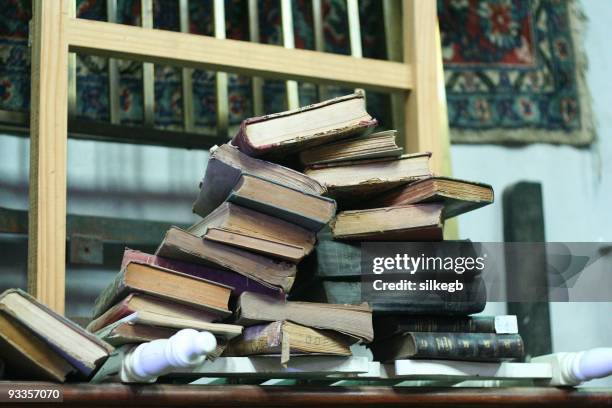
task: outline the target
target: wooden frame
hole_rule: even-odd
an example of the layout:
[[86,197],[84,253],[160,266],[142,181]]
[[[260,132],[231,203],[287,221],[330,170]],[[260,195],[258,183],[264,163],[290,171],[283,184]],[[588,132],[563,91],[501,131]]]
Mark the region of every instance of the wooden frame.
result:
[[404,62],[386,61],[347,56],[240,41],[144,28],[75,18],[73,0],[33,0],[32,47],[31,146],[28,282],[30,293],[61,314],[64,310],[66,211],[66,181],[69,51],[191,68],[206,69],[293,81],[304,81],[386,91],[400,96],[406,121],[401,130],[408,151],[432,151],[434,171],[441,173],[447,148],[442,137],[441,105],[442,85],[438,74],[439,60],[436,7],[435,1],[403,0],[403,23]]

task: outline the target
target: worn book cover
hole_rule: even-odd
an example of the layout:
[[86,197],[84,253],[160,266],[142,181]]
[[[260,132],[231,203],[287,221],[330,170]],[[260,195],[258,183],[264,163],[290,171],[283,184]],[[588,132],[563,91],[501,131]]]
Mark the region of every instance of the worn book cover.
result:
[[380,340],[388,338],[394,335],[410,332],[439,332],[462,333],[483,333],[514,334],[518,334],[518,326],[516,316],[512,315],[488,316],[477,315],[473,316],[403,316],[376,316],[374,320],[374,325],[375,337]]
[[200,192],[193,206],[193,211],[204,218],[225,201],[241,175],[245,173],[261,177],[290,187],[306,193],[320,195],[326,192],[325,187],[315,180],[299,172],[280,165],[251,157],[241,152],[235,147],[227,144],[211,148],[211,153],[207,165],[204,178],[200,184]]
[[283,220],[297,225],[308,230],[315,232],[327,225],[336,212],[336,202],[329,198],[303,192],[263,178],[247,174],[242,174],[226,200],[242,206]]
[[368,304],[364,303],[359,305],[337,304],[291,301],[282,301],[246,291],[239,298],[236,311],[236,324],[247,326],[259,323],[286,320],[305,326],[320,329],[334,330],[357,338],[365,342],[369,342],[373,340],[372,311]]
[[121,268],[122,270],[129,262],[141,263],[160,267],[176,271],[185,274],[222,284],[233,288],[232,296],[238,296],[245,291],[249,291],[283,299],[287,296],[281,289],[274,286],[265,285],[252,278],[225,269],[215,268],[197,263],[183,261],[145,253],[127,248],[124,252]]
[[472,280],[463,281],[464,285],[463,290],[454,292],[442,291],[412,291],[408,293],[401,291],[394,293],[387,291],[379,293],[364,289],[361,281],[318,280],[305,287],[296,294],[295,299],[307,301],[352,304],[360,304],[364,302],[369,302],[375,314],[410,315],[441,315],[454,316],[471,314],[481,312],[486,305],[486,287],[481,277],[477,276]]
[[239,131],[231,142],[245,153],[254,157],[278,157],[303,150],[311,146],[318,145],[340,139],[363,134],[370,131],[377,125],[377,120],[367,113],[365,103],[365,95],[359,92],[352,94],[332,99],[293,110],[247,119],[242,122]]
[[215,282],[206,280],[160,267],[130,261],[116,276],[114,281],[97,297],[92,316],[96,319],[109,309],[117,302],[130,293],[139,292],[208,309],[212,312],[227,316],[229,312],[229,300],[233,288]]
[[66,318],[53,311],[20,289],[11,289],[0,294],[0,312],[4,313],[16,320],[65,359],[85,377],[89,377],[96,369],[100,367],[114,349],[109,345]]
[[492,362],[524,358],[524,346],[521,336],[517,334],[470,333],[410,332],[403,334],[397,335],[385,340],[374,342],[371,346],[375,361],[390,362],[395,360],[408,358],[439,359]]
[[323,330],[311,328],[288,321],[277,321],[270,323],[256,325],[245,328],[241,335],[231,340],[223,356],[241,356],[277,354],[281,355],[281,362],[286,363],[291,355],[310,354],[315,354],[351,356],[350,345],[355,343],[355,339],[330,330]]
[[229,202],[225,202],[205,218],[188,229],[190,233],[207,239],[232,245],[255,252],[288,260],[296,263],[313,250],[316,239],[315,233],[307,229],[272,216]]
[[365,208],[399,206],[418,203],[437,202],[443,203],[444,207],[443,214],[444,219],[448,219],[493,203],[494,199],[493,187],[484,183],[462,180],[445,177],[429,177],[383,193],[374,199],[363,204]]
[[187,232],[177,227],[171,227],[167,232],[162,242],[156,251],[156,255],[188,262],[199,263],[233,271],[256,281],[264,285],[278,288],[287,294],[291,288],[295,279],[296,269],[295,264],[283,261],[278,261],[228,245],[203,239]]

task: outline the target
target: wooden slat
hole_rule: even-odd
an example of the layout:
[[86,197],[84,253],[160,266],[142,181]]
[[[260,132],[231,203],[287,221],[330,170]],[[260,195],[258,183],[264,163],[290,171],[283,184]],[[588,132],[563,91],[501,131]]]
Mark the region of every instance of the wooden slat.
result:
[[[222,137],[228,137],[229,118],[228,80],[227,73],[223,72],[217,71],[215,75],[216,93],[216,122],[217,136]],[[224,0],[214,0],[213,10],[214,18],[214,33],[216,39],[223,40],[226,38],[225,12],[225,5]]]
[[293,79],[313,82],[391,91],[410,90],[413,85],[413,76],[411,67],[401,63],[369,59],[357,59],[347,56],[327,54],[309,50],[287,49],[278,46],[233,40],[221,40],[209,37],[158,30],[147,30],[137,27],[80,19],[70,19],[67,23],[68,40],[72,51],[202,69],[210,69],[282,79]]
[[359,9],[358,0],[347,0],[347,13],[349,29],[349,35],[351,51],[351,56],[358,58],[363,58],[362,49],[361,32],[359,14]]
[[[77,65],[77,55],[74,53],[69,53],[68,70],[68,111],[71,116],[76,116],[77,112],[77,77],[76,73]],[[76,2],[72,1],[70,4],[70,10],[69,8],[70,17],[76,17]]]
[[[184,130],[187,132],[194,132],[194,115],[193,92],[193,70],[189,68],[182,68],[182,90],[183,114]],[[188,0],[180,0],[179,3],[180,31],[184,33],[189,33],[189,7]]]
[[[109,110],[110,122],[115,125],[120,123],[120,106],[119,83],[119,75],[120,77],[118,62],[115,58],[109,58],[108,63],[108,75],[109,97]],[[117,19],[117,0],[107,0],[107,22],[116,23]]]
[[[294,29],[292,8],[291,4],[291,0],[281,0],[281,21],[283,42],[283,46],[288,49],[295,49]],[[286,94],[287,108],[291,110],[299,108],[299,93],[297,81],[293,80],[288,80],[286,83]]]
[[[402,61],[403,55],[401,0],[383,0],[383,13],[385,32],[385,41],[387,58],[391,61]],[[404,135],[406,128],[404,107],[405,95],[398,93],[394,93],[390,95],[391,101],[391,107],[392,127],[398,130],[399,134],[398,142],[403,148],[406,138]]]
[[[582,406],[595,407],[609,407],[612,403],[612,392],[608,389],[585,389],[542,387],[466,388],[432,387],[388,387],[378,386],[341,388],[308,386],[304,387],[278,386],[263,387],[256,385],[214,385],[204,386],[161,384],[131,385],[117,383],[101,384],[66,384],[38,383],[34,386],[63,390],[63,402],[46,402],[44,406],[55,407],[117,406],[122,407],[149,406],[250,407],[358,407],[466,407],[470,406],[487,407],[552,407],[557,408]],[[0,382],[0,391],[6,396],[9,389],[32,389],[33,383]]]
[[[260,39],[259,26],[259,21],[258,0],[248,0],[249,35],[249,40],[255,43],[259,43]],[[251,78],[252,84],[252,94],[253,112],[255,116],[259,116],[263,115],[264,111],[263,84],[262,78],[256,76]]]
[[[325,52],[325,45],[323,25],[322,6],[322,0],[312,0],[313,29],[315,50],[321,52]],[[318,97],[320,101],[327,99],[327,88],[323,85],[317,86]]]
[[440,116],[439,84],[437,70],[438,64],[436,50],[436,36],[437,24],[436,1],[405,0],[403,4],[404,61],[412,65],[415,84],[419,84],[406,96],[405,107],[406,125],[404,134],[406,147],[408,152],[427,151],[436,153],[432,156],[432,168],[435,174],[441,174],[442,164],[440,134]]
[[31,76],[31,130],[29,195],[30,207],[29,217],[28,264],[28,290],[41,301],[59,313],[64,313],[65,277],[66,197],[67,118],[68,96],[68,50],[66,34],[64,29],[66,21],[69,17],[71,0],[57,0],[52,2],[40,0],[34,0],[33,5]]
[[[358,0],[347,0],[347,15],[351,55],[356,58],[363,58],[360,21]],[[363,92],[365,95],[365,90],[357,87],[356,92]]]
[[[144,125],[150,127],[154,127],[155,91],[155,86],[154,81],[155,77],[153,64],[146,61],[143,65],[143,116]],[[153,29],[153,4],[152,0],[141,0],[141,19],[142,27],[146,29]]]

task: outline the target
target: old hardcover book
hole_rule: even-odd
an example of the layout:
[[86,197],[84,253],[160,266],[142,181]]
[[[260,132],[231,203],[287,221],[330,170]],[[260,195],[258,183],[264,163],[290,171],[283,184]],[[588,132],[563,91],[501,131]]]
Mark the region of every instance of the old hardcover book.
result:
[[163,257],[215,266],[231,270],[267,286],[279,288],[286,293],[290,290],[295,278],[296,270],[295,264],[275,260],[231,246],[200,238],[177,227],[170,227],[155,254]]
[[296,288],[297,292],[292,299],[307,301],[352,304],[359,304],[366,302],[371,305],[373,312],[377,314],[404,315],[442,315],[453,316],[464,315],[481,312],[486,307],[486,287],[483,280],[480,276],[476,276],[472,279],[462,281],[464,285],[463,290],[454,292],[442,291],[438,292],[430,291],[412,291],[408,293],[401,291],[397,293],[386,291],[376,292],[361,286],[369,283],[360,281],[314,280],[308,287]]
[[302,325],[315,328],[333,330],[355,337],[368,343],[373,340],[372,312],[368,304],[355,305],[284,301],[248,292],[244,292],[239,299],[236,312],[236,324],[247,326],[263,322],[286,320]]
[[10,289],[0,295],[0,310],[23,325],[32,333],[53,349],[86,377],[93,373],[106,360],[113,348],[74,323],[51,310],[26,293],[18,289]]
[[26,327],[10,316],[0,311],[0,357],[5,365],[5,378],[13,380],[47,380],[63,382],[75,369],[49,345],[37,337]]
[[431,203],[429,204],[417,204],[404,206],[379,208],[338,212],[337,216],[330,225],[334,239],[355,240],[398,241],[438,241],[442,239],[443,229],[443,220],[442,215],[443,205],[439,203]]
[[518,326],[516,316],[512,315],[486,316],[475,316],[377,316],[374,320],[374,329],[376,340],[383,339],[399,334],[407,332],[438,332],[461,333],[485,333],[508,334],[518,334]]
[[198,278],[160,267],[132,262],[127,264],[108,287],[98,296],[94,307],[93,318],[99,317],[121,299],[130,293],[137,292],[158,296],[169,300],[205,308],[214,313],[225,315],[229,313],[228,306],[232,288],[218,283]]
[[243,174],[238,180],[228,197],[228,201],[286,221],[315,232],[319,230],[329,222],[336,212],[336,204],[334,200],[321,196],[305,193],[268,180],[247,174]]
[[384,193],[367,203],[367,207],[386,207],[428,202],[444,202],[444,218],[447,219],[492,203],[494,199],[493,188],[487,184],[443,177],[431,177],[400,187]]
[[166,339],[172,336],[180,329],[140,324],[135,324],[122,319],[108,325],[95,332],[95,335],[113,346],[118,347],[126,344],[130,344],[147,342],[159,339]]
[[518,359],[522,359],[524,355],[524,346],[521,336],[517,334],[469,333],[410,332],[394,336],[388,339],[374,342],[371,347],[375,360],[382,362],[391,362],[395,360],[408,358],[457,360],[491,362]]
[[366,112],[365,95],[361,92],[325,101],[298,109],[244,120],[232,143],[245,153],[253,157],[268,156],[279,156],[303,150],[309,147],[352,136],[359,135],[371,130],[376,126],[377,122],[373,117]]
[[246,356],[266,354],[281,354],[281,359],[284,363],[289,360],[290,355],[313,354],[351,356],[350,346],[355,343],[355,339],[330,330],[321,330],[308,327],[288,321],[275,321],[275,322],[246,327],[241,335],[231,340],[223,356]]
[[325,193],[326,189],[317,181],[299,172],[280,165],[253,158],[241,152],[235,147],[228,144],[212,148],[204,178],[200,185],[200,192],[193,206],[193,211],[200,216],[205,217],[225,201],[238,180],[242,173],[250,174],[270,180],[306,193],[318,195]]
[[157,266],[172,270],[200,278],[220,283],[233,288],[232,296],[238,296],[246,290],[284,299],[286,295],[279,287],[265,285],[255,280],[243,275],[228,270],[210,267],[196,263],[182,261],[149,254],[140,251],[129,249],[125,249],[121,268],[123,269],[128,263],[133,262]]
[[397,130],[388,130],[367,135],[363,137],[346,139],[318,146],[312,148],[301,152],[299,157],[302,165],[306,166],[355,160],[369,159],[387,157],[397,157],[401,156],[403,150],[396,143]]
[[209,322],[220,320],[231,315],[231,312],[224,310],[213,310],[196,306],[184,304],[158,297],[136,292],[137,293],[131,293],[87,325],[87,331],[94,332],[112,323],[136,312],[143,311],[151,312],[174,317],[180,317]]
[[205,218],[188,229],[190,233],[213,241],[235,246],[255,252],[295,262],[299,261],[313,250],[316,240],[315,233],[291,223],[226,201]]
[[[298,265],[298,281],[302,281],[304,277],[341,280],[359,280],[362,276],[361,263],[362,253],[361,242],[333,240],[330,228],[325,228],[317,234],[317,246],[311,255]],[[410,251],[428,256],[438,256],[442,258],[451,257],[478,257],[478,246],[469,240],[445,240],[443,245],[433,242],[418,242],[410,244]],[[476,269],[472,271],[465,271],[463,276],[481,273]],[[445,270],[437,270],[434,266],[427,270],[441,273]],[[363,273],[369,273],[372,271],[364,270]],[[455,273],[453,270],[448,273]],[[300,283],[296,281],[296,286]]]
[[344,162],[315,165],[306,169],[305,174],[319,182],[327,188],[329,196],[349,206],[362,204],[362,200],[371,199],[383,192],[407,183],[432,176],[429,164],[431,153],[419,153],[415,154],[403,155],[398,158],[386,158],[366,160],[357,160]]
[[100,336],[100,333],[110,333],[117,327],[122,324],[140,325],[179,330],[185,328],[189,328],[208,331],[217,336],[229,339],[241,334],[242,330],[242,326],[231,324],[214,323],[206,322],[196,319],[192,319],[184,317],[179,317],[164,315],[152,312],[143,311],[139,311],[125,317],[97,331],[96,335]]

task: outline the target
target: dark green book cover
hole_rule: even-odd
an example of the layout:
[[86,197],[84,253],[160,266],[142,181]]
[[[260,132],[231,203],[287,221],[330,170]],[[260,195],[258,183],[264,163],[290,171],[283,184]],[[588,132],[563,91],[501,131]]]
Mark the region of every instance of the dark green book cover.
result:
[[465,333],[411,332],[397,335],[385,340],[374,341],[371,347],[375,361],[388,362],[400,359],[437,359],[492,362],[519,359],[524,358],[524,345],[520,334]]

